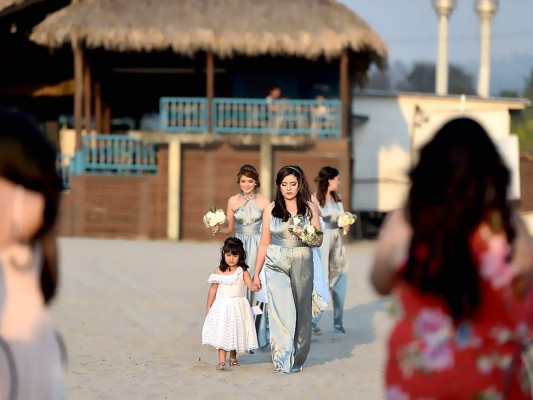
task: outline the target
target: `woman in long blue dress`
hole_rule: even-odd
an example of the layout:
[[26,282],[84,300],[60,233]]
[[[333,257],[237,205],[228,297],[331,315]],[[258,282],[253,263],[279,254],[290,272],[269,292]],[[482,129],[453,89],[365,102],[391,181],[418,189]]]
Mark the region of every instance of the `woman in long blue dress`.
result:
[[[270,201],[267,197],[259,193],[260,184],[259,175],[255,167],[249,164],[245,164],[240,169],[237,175],[240,188],[240,192],[230,197],[228,201],[226,215],[227,219],[225,224],[211,228],[214,233],[218,231],[223,234],[231,234],[235,231],[234,236],[238,238],[243,242],[246,253],[246,263],[251,266],[255,265],[261,234],[261,227],[263,211]],[[264,314],[256,316],[256,323],[259,345],[262,349],[268,345],[268,329],[266,321],[267,316]],[[266,288],[256,293],[247,290],[247,297],[251,305],[256,305],[257,301],[265,314],[266,311],[264,305],[267,301]],[[265,282],[264,273],[261,277],[263,283]]]
[[[276,371],[288,373],[301,371],[309,352],[311,340],[313,274],[313,257],[311,247],[300,239],[301,228],[292,225],[292,217],[301,216],[303,226],[310,224],[317,228],[319,227],[319,210],[316,204],[306,200],[306,196],[300,188],[305,187],[299,168],[294,166],[285,166],[278,171],[276,178],[276,192],[275,201],[266,208],[263,214],[263,226],[254,274],[254,283],[260,288],[259,274],[265,269],[268,298],[268,318],[272,359]],[[319,246],[322,238],[313,246]]]
[[[333,327],[335,332],[340,332],[345,333],[345,329],[343,325],[343,308],[346,295],[348,271],[348,265],[345,247],[343,241],[343,230],[338,227],[337,221],[339,216],[344,212],[344,208],[338,192],[340,182],[339,177],[339,171],[335,168],[327,166],[320,169],[318,176],[315,179],[318,187],[317,191],[313,196],[313,201],[319,206],[325,225],[325,230],[323,240],[323,244],[320,249],[320,258],[326,274],[328,278],[334,313],[333,320]],[[313,333],[320,336],[321,331],[318,325],[320,319],[320,315],[313,320]]]

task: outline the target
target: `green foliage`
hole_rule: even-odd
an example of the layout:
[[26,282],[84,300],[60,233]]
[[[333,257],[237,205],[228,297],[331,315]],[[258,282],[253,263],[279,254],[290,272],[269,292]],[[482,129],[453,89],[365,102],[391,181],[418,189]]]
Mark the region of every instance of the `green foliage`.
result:
[[[519,113],[511,114],[511,132],[517,134],[519,141],[521,151],[529,153],[533,153],[533,107],[528,107],[528,108]],[[533,67],[529,76],[525,78],[525,84],[523,92],[523,97],[527,98],[533,102]]]
[[517,98],[521,97],[517,91],[513,90],[502,90],[498,95],[498,97],[509,98]]
[[511,132],[517,135],[519,139],[520,149],[521,151],[529,153],[533,153],[533,108],[530,107],[519,113],[515,113],[511,115]]

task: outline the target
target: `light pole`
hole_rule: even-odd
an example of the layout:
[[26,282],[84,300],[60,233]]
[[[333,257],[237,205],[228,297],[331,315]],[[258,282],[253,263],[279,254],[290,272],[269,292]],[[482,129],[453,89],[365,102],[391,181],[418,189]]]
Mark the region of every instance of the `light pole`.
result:
[[449,18],[456,4],[456,0],[433,0],[433,6],[438,15],[439,20],[438,39],[438,52],[436,70],[435,92],[440,95],[444,95],[448,93],[448,26]]
[[490,63],[491,41],[491,19],[498,10],[498,0],[477,0],[475,9],[481,21],[480,59],[477,92],[478,96],[483,97],[489,97],[490,73]]

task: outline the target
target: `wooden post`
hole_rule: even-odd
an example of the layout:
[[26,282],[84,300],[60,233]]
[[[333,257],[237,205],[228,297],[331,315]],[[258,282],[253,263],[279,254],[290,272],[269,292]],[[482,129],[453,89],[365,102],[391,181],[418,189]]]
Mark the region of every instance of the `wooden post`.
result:
[[76,135],[76,149],[81,150],[82,112],[83,88],[83,53],[80,42],[73,45],[74,61],[74,78],[75,82],[74,99],[74,123]]
[[172,135],[172,137],[169,141],[168,162],[168,190],[167,213],[167,238],[171,240],[178,240],[180,231],[180,199],[181,195],[180,191],[181,185],[181,143],[177,135]]
[[102,131],[102,109],[101,86],[101,82],[98,80],[95,81],[94,89],[95,105],[94,104],[95,115],[96,129],[97,133],[101,133]]
[[91,124],[92,98],[91,100],[92,95],[92,91],[91,85],[92,87],[91,71],[87,54],[85,51],[84,56],[85,63],[84,64],[84,103],[85,125],[85,131],[88,135],[91,130]]
[[272,147],[271,136],[267,134],[261,135],[260,150],[260,174],[261,180],[265,183],[264,187],[262,184],[261,192],[268,198],[272,198]]
[[106,98],[104,102],[103,113],[103,124],[102,129],[103,127],[103,133],[111,133],[111,109],[110,104],[108,99]]
[[351,91],[349,80],[349,73],[348,66],[349,68],[348,50],[344,49],[341,54],[340,58],[339,79],[340,79],[339,86],[340,90],[341,110],[341,130],[342,138],[347,138],[349,133],[348,130],[349,123],[349,119],[351,116],[351,104],[349,104],[350,91]]
[[213,130],[213,109],[214,87],[214,57],[213,53],[210,49],[206,55],[206,92],[207,102],[208,124],[208,131],[210,134]]

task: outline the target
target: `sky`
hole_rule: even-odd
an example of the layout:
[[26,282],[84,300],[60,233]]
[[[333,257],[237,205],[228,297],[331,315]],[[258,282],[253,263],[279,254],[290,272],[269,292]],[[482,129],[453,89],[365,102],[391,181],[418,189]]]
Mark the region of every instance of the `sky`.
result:
[[[385,41],[389,50],[389,63],[400,61],[409,65],[415,61],[436,61],[438,24],[437,15],[433,8],[433,0],[339,0],[363,18]],[[533,66],[533,0],[499,0],[499,10],[492,20],[492,61],[494,72],[490,84],[496,86],[506,85],[515,86],[520,84]],[[480,20],[475,11],[475,0],[456,0],[457,5],[450,18],[449,27],[449,62],[466,66],[477,74],[477,68],[479,61]]]

